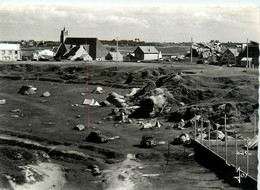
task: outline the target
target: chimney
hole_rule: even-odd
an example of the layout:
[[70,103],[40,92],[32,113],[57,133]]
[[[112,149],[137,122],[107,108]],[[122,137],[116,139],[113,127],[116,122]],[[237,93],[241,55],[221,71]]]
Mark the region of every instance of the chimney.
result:
[[61,31],[60,39],[60,43],[63,43],[64,42],[64,38],[65,26]]

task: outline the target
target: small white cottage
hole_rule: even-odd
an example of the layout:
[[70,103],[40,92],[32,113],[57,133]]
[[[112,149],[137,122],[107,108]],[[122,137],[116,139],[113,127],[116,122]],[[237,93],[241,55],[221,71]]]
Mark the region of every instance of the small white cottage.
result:
[[21,60],[21,55],[20,44],[12,44],[4,43],[0,43],[0,61],[14,61]]

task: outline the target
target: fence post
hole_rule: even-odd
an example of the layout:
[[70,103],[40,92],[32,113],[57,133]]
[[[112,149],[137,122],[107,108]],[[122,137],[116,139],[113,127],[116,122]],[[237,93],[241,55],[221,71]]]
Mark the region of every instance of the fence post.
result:
[[165,165],[168,165],[169,159],[170,146],[170,141],[168,141],[168,149],[167,160],[167,164]]
[[217,155],[218,153],[218,125],[216,125],[216,134],[217,132],[216,137],[216,143]]
[[235,165],[237,169],[237,133],[235,136]]
[[247,175],[249,174],[249,149],[248,145],[249,147],[248,141],[247,139],[247,148],[246,161],[246,165],[247,169],[246,167]]
[[256,125],[257,127],[256,122],[256,113],[254,119],[254,123],[253,134],[255,138],[256,132]]
[[210,150],[210,120],[208,123],[208,146]]
[[201,144],[203,144],[203,118],[201,118]]
[[196,115],[195,116],[195,126],[194,139],[196,141],[197,130],[196,127],[197,122]]
[[227,164],[227,135],[226,122],[226,114],[225,117],[225,158]]

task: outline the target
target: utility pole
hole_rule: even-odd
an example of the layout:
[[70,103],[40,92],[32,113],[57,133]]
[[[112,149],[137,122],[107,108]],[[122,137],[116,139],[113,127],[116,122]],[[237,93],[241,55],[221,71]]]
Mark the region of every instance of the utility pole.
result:
[[226,120],[226,114],[225,117],[225,123],[224,121],[225,125],[225,159],[227,164],[227,127],[226,124],[227,126],[226,122],[227,118]]
[[190,53],[191,59],[191,64],[193,61],[192,59],[193,55],[193,50],[192,46],[193,44],[193,40],[191,36],[191,55]]
[[117,37],[117,45],[116,56],[116,60],[118,63],[118,35]]
[[247,39],[247,66],[249,69],[249,65],[248,54],[248,37]]

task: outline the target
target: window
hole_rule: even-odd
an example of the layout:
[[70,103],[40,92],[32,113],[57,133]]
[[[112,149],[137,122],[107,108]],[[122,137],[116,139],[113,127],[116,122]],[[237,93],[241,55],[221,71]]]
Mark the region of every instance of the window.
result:
[[2,50],[2,55],[5,55],[5,50]]
[[18,51],[15,51],[15,55],[19,54],[18,53]]
[[10,50],[8,50],[8,55],[11,55],[12,53],[12,51]]

